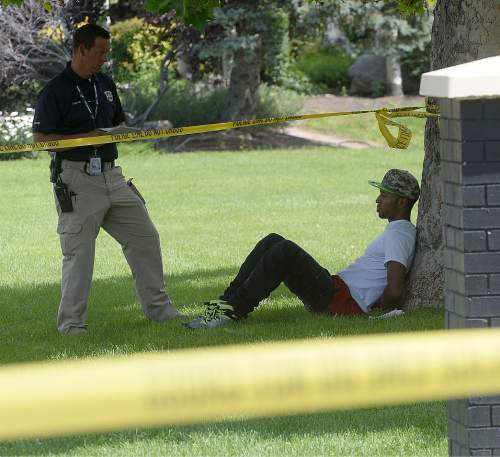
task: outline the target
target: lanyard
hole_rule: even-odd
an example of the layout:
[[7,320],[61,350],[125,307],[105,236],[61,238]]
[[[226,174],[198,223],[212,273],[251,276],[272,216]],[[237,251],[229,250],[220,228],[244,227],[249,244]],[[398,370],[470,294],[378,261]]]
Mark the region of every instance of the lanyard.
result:
[[[97,116],[99,104],[97,89],[96,84],[94,79],[93,84],[95,99],[95,110],[93,113],[90,107],[79,86],[77,84],[76,87],[79,94],[80,98],[87,109],[92,120],[94,125],[94,128],[97,128]],[[94,146],[94,156],[97,156],[97,147]],[[100,167],[100,157],[98,166]]]
[[96,85],[94,80],[93,84],[95,99],[95,112],[92,111],[79,86],[77,84],[76,86],[77,90],[82,101],[87,109],[94,124],[95,129],[97,127],[96,123],[99,104],[98,95]]

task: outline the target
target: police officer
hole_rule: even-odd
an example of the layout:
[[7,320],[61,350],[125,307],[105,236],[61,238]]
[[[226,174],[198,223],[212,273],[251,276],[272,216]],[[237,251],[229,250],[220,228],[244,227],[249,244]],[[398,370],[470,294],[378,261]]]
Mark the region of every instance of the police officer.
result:
[[[133,275],[136,291],[146,316],[150,319],[160,321],[180,317],[165,290],[159,235],[149,216],[142,198],[132,183],[125,180],[120,167],[114,164],[118,154],[116,144],[106,144],[98,147],[88,146],[55,150],[51,166],[51,174],[59,217],[57,231],[59,235],[63,255],[61,297],[57,323],[60,334],[86,334],[86,312],[93,271],[96,238],[101,227],[120,243]],[[43,88],[36,103],[33,125],[34,141],[45,141],[88,137],[104,134],[99,129],[118,125],[124,121],[125,117],[114,82],[99,71],[107,58],[110,46],[110,33],[96,24],[87,24],[76,30],[73,37],[73,57],[64,70]]]

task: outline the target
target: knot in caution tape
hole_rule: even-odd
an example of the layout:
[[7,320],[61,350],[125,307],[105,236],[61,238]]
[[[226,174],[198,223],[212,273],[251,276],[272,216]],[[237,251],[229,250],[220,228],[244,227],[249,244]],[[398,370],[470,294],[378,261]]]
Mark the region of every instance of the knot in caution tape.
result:
[[[426,112],[421,112],[412,107],[408,108],[386,109],[382,109],[375,111],[375,116],[377,120],[379,129],[390,148],[407,149],[410,143],[412,136],[411,130],[404,125],[392,120],[393,118],[402,117],[412,117],[419,118],[438,117],[439,106],[435,105],[426,105]],[[396,137],[389,131],[388,126],[395,127],[398,129]],[[428,111],[430,106],[435,111],[433,112]]]

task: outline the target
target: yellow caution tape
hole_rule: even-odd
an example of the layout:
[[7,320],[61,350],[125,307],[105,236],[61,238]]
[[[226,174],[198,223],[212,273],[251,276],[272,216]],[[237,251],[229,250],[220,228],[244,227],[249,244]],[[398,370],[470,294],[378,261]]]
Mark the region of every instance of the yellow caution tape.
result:
[[[269,125],[292,121],[371,113],[375,113],[380,128],[390,147],[406,149],[411,138],[411,132],[405,127],[388,118],[403,117],[415,117],[422,118],[439,116],[434,113],[417,111],[426,107],[404,107],[402,108],[338,112],[285,116],[260,119],[218,123],[167,129],[160,129],[113,135],[105,135],[74,139],[60,140],[32,143],[0,146],[0,153],[7,153],[26,152],[42,150],[52,150],[92,145],[99,145],[111,143],[143,140],[203,133],[246,127]],[[395,140],[385,125],[395,126],[399,128],[398,136]]]
[[[406,149],[411,141],[412,134],[410,130],[405,126],[401,124],[395,122],[391,120],[392,114],[385,111],[375,113],[375,114],[380,130],[390,148]],[[398,128],[398,133],[397,137],[393,136],[389,130],[387,126],[393,126]]]
[[352,337],[215,348],[203,348],[103,359],[11,365],[0,368],[0,439],[4,439],[116,430],[128,428],[180,424],[240,417],[255,417],[387,405],[500,393],[500,329],[474,329]]

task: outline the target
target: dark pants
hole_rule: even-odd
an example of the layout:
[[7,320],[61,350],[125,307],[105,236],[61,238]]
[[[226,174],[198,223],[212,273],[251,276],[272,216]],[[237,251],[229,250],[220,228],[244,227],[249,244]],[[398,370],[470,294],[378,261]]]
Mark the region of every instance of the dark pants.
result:
[[308,253],[294,243],[277,234],[270,234],[257,243],[242,265],[237,275],[220,298],[229,302],[235,308],[235,314],[239,317],[245,316],[256,308],[261,301],[269,296],[282,282],[296,295],[300,298],[306,307],[312,311],[320,312],[326,309],[334,294],[334,288],[332,278],[329,272],[315,261]]

